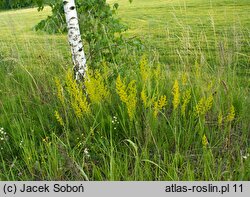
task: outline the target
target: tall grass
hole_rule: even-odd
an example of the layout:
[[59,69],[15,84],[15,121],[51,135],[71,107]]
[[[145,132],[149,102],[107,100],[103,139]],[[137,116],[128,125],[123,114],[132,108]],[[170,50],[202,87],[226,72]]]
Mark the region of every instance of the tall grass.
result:
[[[249,2],[221,1],[207,3],[189,0],[172,2],[164,1],[137,1],[130,5],[121,2],[120,16],[131,25],[131,29],[128,35],[143,35],[148,42],[145,46],[144,55],[137,51],[128,51],[124,45],[124,53],[113,63],[103,61],[98,68],[90,68],[88,72],[89,79],[82,84],[77,83],[72,79],[70,52],[68,52],[66,35],[48,35],[31,31],[31,27],[44,16],[32,9],[10,12],[1,12],[0,63],[0,128],[0,158],[0,180],[250,180],[249,140],[250,118],[248,111],[249,107],[249,22],[247,12],[250,8]],[[223,21],[221,10],[229,19]],[[139,25],[137,20],[143,20]],[[167,21],[161,20],[163,16]],[[153,9],[154,15],[150,14]]]

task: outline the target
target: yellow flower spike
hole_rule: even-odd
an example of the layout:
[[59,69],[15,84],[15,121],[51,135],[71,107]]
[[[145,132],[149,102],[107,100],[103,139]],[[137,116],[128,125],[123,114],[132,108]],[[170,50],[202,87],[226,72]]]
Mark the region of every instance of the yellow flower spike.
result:
[[208,145],[208,141],[206,135],[204,134],[202,138],[202,143],[203,147],[206,147]]
[[195,109],[195,114],[197,115],[201,115],[205,114],[205,110],[206,100],[204,96],[203,98],[201,98],[195,107],[194,111]]
[[220,110],[218,117],[218,125],[221,126],[222,125],[223,117],[222,112]]
[[142,79],[143,82],[146,82],[149,77],[150,72],[149,71],[148,63],[145,55],[144,55],[141,60],[140,63],[140,72]]
[[210,81],[208,84],[207,89],[207,91],[209,91],[213,88],[214,84],[214,81]]
[[63,88],[61,84],[59,79],[57,78],[55,78],[55,82],[57,90],[57,96],[60,101],[63,105],[65,104],[63,92]]
[[157,83],[159,83],[159,80],[157,79],[161,78],[161,66],[159,63],[156,68],[155,70],[154,68],[154,77]]
[[154,116],[157,117],[159,111],[163,109],[165,105],[166,107],[167,103],[167,100],[165,95],[161,96],[158,100],[159,101],[154,102]]
[[83,97],[78,100],[80,109],[81,109],[81,111],[86,113],[87,114],[91,113],[90,112],[90,105],[89,105],[86,97]]
[[104,61],[103,63],[102,61],[103,75],[102,73],[104,80],[107,80],[109,76],[111,73],[110,74],[110,69],[107,64],[108,63]]
[[175,80],[172,91],[173,97],[173,102],[172,100],[174,110],[177,108],[180,103],[180,98],[179,85],[177,80]]
[[226,117],[226,121],[229,122],[233,121],[235,117],[235,109],[233,105],[231,105],[228,116]]
[[213,97],[211,94],[206,101],[205,108],[206,113],[208,111],[212,108],[213,102]]
[[163,109],[164,106],[166,106],[167,102],[166,103],[167,99],[165,95],[164,95],[160,97],[158,101],[158,105],[160,109]]
[[73,79],[73,75],[71,70],[68,70],[67,74],[66,75],[66,80],[67,90],[71,97],[75,98],[78,96],[78,92],[79,90],[78,89],[76,80]]
[[55,116],[57,121],[58,121],[61,126],[64,126],[64,123],[62,118],[58,112],[59,111],[55,111]]
[[122,102],[123,102],[126,104],[130,120],[133,120],[136,109],[137,97],[136,81],[134,80],[131,81],[128,85],[128,87],[126,87],[126,85],[122,80],[120,76],[121,75],[119,75],[116,81],[116,91],[118,94]]
[[182,76],[182,85],[186,85],[187,83],[187,73],[183,73]]
[[145,89],[143,87],[143,90],[141,92],[141,99],[145,108],[146,108],[148,104],[147,101],[147,97]]
[[184,117],[185,115],[186,108],[189,102],[190,102],[191,96],[191,89],[187,89],[184,93],[183,96],[182,101],[183,99],[183,103],[181,107],[181,113]]
[[92,103],[98,103],[109,100],[108,99],[110,94],[105,84],[104,79],[99,70],[97,70],[93,71],[89,69],[87,73],[88,78],[85,82],[85,86],[88,93],[90,99]]
[[158,105],[158,101],[157,101],[155,102],[154,103],[154,117],[157,117],[159,108]]
[[83,92],[81,85],[77,84],[76,80],[74,80],[72,76],[73,76],[71,71],[69,70],[66,75],[66,88],[70,96],[70,102],[75,114],[78,118],[81,118],[83,115],[83,113],[89,114],[90,112],[90,104],[88,103],[86,95]]
[[90,129],[90,134],[93,135],[94,135],[94,128],[92,126]]
[[134,115],[136,110],[137,96],[136,81],[134,80],[132,81],[128,84],[127,92],[128,96],[127,104],[126,102],[128,111],[128,113],[131,121],[134,117]]
[[123,101],[125,103],[127,103],[128,99],[128,96],[126,90],[126,86],[122,80],[120,76],[121,75],[119,75],[116,81],[116,91],[118,94],[122,102]]
[[206,99],[205,97],[201,98],[197,105],[195,107],[195,114],[198,115],[203,115],[207,113],[212,107],[213,101],[213,96],[211,95]]

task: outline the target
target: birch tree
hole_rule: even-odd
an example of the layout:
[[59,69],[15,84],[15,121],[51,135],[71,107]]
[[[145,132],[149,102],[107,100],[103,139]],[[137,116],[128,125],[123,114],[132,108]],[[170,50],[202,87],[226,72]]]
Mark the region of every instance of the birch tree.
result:
[[68,32],[68,39],[71,49],[72,56],[74,67],[74,72],[75,78],[77,81],[84,80],[86,73],[87,68],[85,55],[81,38],[80,30],[79,26],[77,13],[76,9],[75,0],[63,0],[64,9],[67,26]]

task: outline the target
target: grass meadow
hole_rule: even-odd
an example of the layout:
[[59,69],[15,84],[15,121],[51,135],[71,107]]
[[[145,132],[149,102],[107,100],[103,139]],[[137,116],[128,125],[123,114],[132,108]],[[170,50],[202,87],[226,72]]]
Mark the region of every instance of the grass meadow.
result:
[[120,58],[125,61],[101,62],[99,67],[92,68],[89,64],[88,76],[90,80],[84,82],[87,96],[82,89],[82,84],[77,84],[72,78],[72,63],[66,34],[50,35],[33,29],[36,24],[50,14],[50,9],[46,7],[44,11],[39,12],[34,8],[0,12],[0,165],[0,180],[82,180],[125,181],[154,180],[158,181],[185,180],[224,180],[250,180],[250,40],[250,0],[134,0],[132,4],[123,0],[110,0],[109,3],[119,2],[117,17],[130,28],[123,36],[140,38],[144,44],[143,51],[130,50],[125,46]]

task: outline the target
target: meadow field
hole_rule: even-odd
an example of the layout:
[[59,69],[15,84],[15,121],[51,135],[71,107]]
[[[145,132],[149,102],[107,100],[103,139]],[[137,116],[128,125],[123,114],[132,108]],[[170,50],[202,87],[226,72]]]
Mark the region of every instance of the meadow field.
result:
[[101,61],[99,66],[89,67],[88,75],[90,80],[84,83],[87,95],[82,91],[81,86],[72,79],[72,62],[66,34],[51,34],[33,29],[35,25],[50,14],[50,10],[47,6],[41,13],[34,8],[6,11],[0,11],[0,180],[82,180],[125,181],[154,180],[158,181],[177,180],[224,180],[250,180],[250,21],[250,0],[134,0],[131,4],[124,0],[109,0],[109,4],[120,3],[116,16],[129,28],[123,35],[128,39],[138,37],[142,43],[140,49],[132,49],[125,45],[122,53],[118,59],[111,62]]

